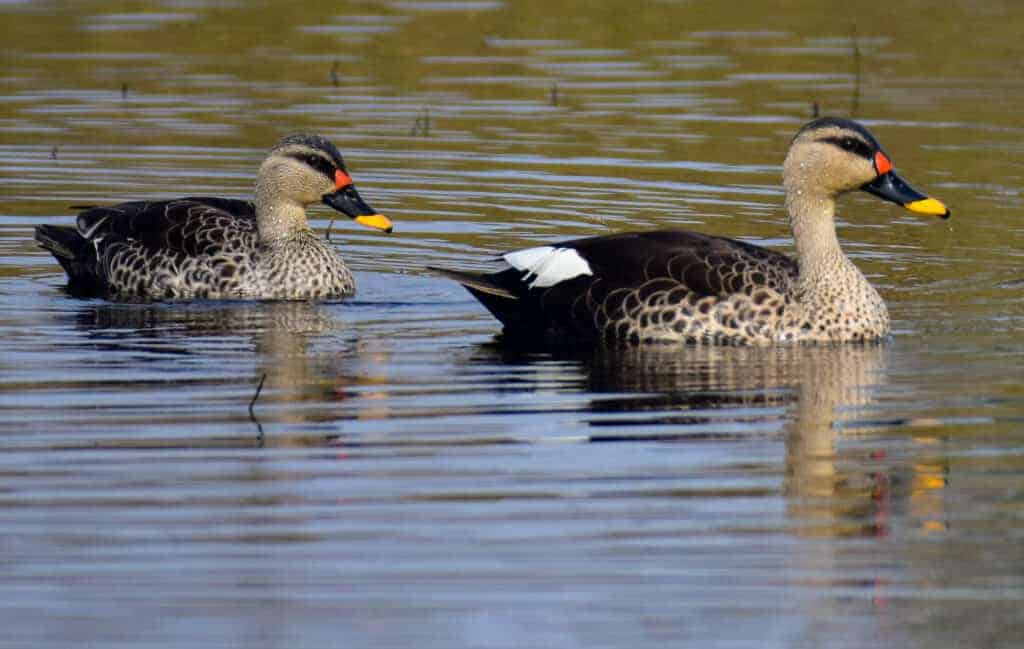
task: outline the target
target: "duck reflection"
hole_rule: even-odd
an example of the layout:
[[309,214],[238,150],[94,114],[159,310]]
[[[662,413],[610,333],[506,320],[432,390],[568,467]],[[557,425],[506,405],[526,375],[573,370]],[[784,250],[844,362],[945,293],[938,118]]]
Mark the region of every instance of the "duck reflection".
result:
[[[589,405],[594,416],[589,423],[600,431],[590,434],[591,441],[742,439],[783,436],[785,445],[784,493],[789,514],[799,521],[800,530],[810,533],[864,533],[864,529],[840,531],[835,521],[849,516],[874,529],[878,519],[871,511],[851,511],[879,506],[885,478],[841,476],[836,460],[836,445],[840,430],[866,432],[871,418],[864,416],[878,390],[884,386],[887,348],[884,344],[765,347],[689,346],[644,346],[576,351],[570,353],[582,366],[586,390],[600,394]],[[506,360],[536,358],[536,350],[508,347],[503,352]],[[552,352],[554,358],[566,358],[567,352]]]
[[[168,365],[168,379],[181,382],[183,387],[206,394],[220,390],[239,405],[229,415],[218,413],[214,417],[250,422],[244,427],[257,431],[256,444],[267,442],[262,433],[262,423],[282,423],[294,427],[335,419],[325,408],[304,408],[298,403],[329,405],[346,396],[345,373],[332,366],[338,358],[333,354],[315,354],[310,351],[311,344],[339,329],[339,322],[328,305],[305,302],[198,302],[186,304],[136,304],[88,302],[74,314],[77,327],[87,335],[87,343],[93,350],[104,351],[105,362],[134,369],[141,362],[160,363],[173,356],[173,365]],[[327,435],[275,435],[273,443],[291,445],[323,445]],[[212,445],[251,445],[234,438],[208,438],[197,443]],[[182,357],[195,359],[195,366],[182,362]],[[187,442],[194,446],[198,441],[191,437]],[[273,404],[292,404],[284,409]],[[246,408],[252,398],[254,408]],[[247,369],[250,359],[256,364]]]

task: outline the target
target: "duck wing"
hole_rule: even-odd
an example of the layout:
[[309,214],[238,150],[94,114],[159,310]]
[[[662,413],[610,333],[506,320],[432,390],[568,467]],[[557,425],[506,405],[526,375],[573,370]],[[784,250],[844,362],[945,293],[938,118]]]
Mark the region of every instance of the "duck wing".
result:
[[737,295],[753,296],[760,288],[773,298],[788,293],[798,273],[796,261],[784,255],[746,242],[687,231],[650,231],[585,238],[512,252],[502,256],[508,267],[495,273],[480,274],[434,269],[464,285],[512,333],[562,333],[583,339],[601,336],[626,337],[634,336],[645,305],[665,307],[688,305],[695,308],[704,297],[709,310],[713,303]]
[[131,242],[144,248],[152,254],[194,257],[214,254],[242,239],[247,240],[255,234],[255,208],[251,201],[206,197],[190,197],[175,200],[154,202],[142,201],[93,208],[80,213],[77,220],[77,229],[80,235],[95,246],[102,257],[103,251],[117,244]]
[[206,197],[190,197],[167,201],[139,201],[89,208],[79,214],[75,227],[44,225],[36,227],[36,239],[57,258],[68,275],[70,288],[85,294],[116,294],[127,297],[157,298],[208,294],[217,277],[234,277],[250,264],[258,243],[254,204],[248,201]]

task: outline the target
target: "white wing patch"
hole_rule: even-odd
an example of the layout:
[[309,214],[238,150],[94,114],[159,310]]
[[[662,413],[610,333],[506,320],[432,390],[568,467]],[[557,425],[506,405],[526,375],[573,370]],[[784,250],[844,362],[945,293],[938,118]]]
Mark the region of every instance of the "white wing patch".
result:
[[512,252],[504,255],[503,259],[514,268],[526,272],[523,281],[529,281],[529,288],[545,288],[582,275],[592,275],[593,273],[588,263],[575,250],[568,248],[558,248],[551,246],[541,246]]

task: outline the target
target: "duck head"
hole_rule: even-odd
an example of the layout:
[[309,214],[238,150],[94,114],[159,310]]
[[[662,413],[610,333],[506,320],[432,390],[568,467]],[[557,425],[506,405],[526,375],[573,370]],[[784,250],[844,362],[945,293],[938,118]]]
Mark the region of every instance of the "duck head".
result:
[[919,192],[896,173],[891,159],[874,137],[864,126],[852,120],[833,117],[823,117],[806,124],[793,139],[784,166],[784,179],[788,190],[799,192],[823,192],[832,199],[843,193],[859,189],[897,204],[914,213],[948,219],[951,213],[944,204]]
[[343,158],[332,142],[318,135],[296,134],[283,138],[272,150],[260,168],[257,192],[257,196],[271,192],[276,194],[278,200],[295,203],[304,207],[320,201],[363,225],[387,232],[392,232],[392,223],[386,216],[379,214],[361,198],[346,168]]

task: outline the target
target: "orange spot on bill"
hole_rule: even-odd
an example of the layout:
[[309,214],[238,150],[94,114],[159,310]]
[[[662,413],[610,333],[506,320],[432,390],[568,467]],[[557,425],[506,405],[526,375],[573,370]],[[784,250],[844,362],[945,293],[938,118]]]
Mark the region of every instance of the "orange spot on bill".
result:
[[336,170],[335,177],[336,184],[335,189],[340,190],[345,188],[353,184],[351,177],[345,172],[339,169],[340,170]]
[[893,166],[890,160],[885,154],[880,151],[875,153],[874,163],[876,170],[879,175],[884,175],[893,169]]

